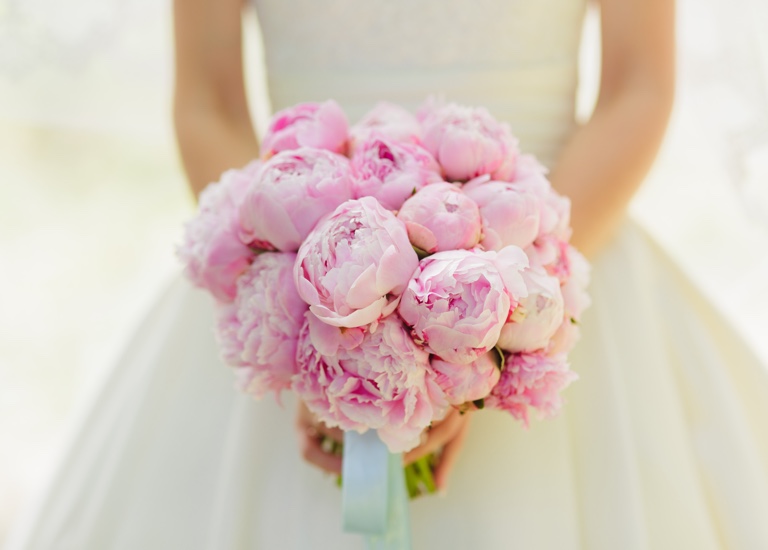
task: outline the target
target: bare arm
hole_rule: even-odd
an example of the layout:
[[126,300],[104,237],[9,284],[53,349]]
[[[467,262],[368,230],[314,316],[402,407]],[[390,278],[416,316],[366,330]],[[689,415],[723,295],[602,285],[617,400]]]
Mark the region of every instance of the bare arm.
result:
[[242,0],[174,0],[175,70],[174,113],[174,125],[183,165],[193,192],[196,196],[209,183],[218,179],[221,173],[227,169],[243,166],[258,155],[258,145],[247,104],[242,67],[241,22]]
[[598,101],[591,119],[575,133],[566,146],[552,174],[553,186],[572,199],[573,243],[587,255],[594,255],[608,239],[623,217],[627,204],[647,173],[656,155],[665,131],[674,96],[674,0],[600,0],[602,33],[602,73]]

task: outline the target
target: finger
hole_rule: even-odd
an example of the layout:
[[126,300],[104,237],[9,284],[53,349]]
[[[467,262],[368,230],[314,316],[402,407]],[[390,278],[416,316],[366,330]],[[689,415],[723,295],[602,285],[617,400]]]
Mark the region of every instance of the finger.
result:
[[333,440],[339,443],[342,443],[344,438],[344,432],[338,428],[331,428],[326,425],[322,422],[318,420],[318,423],[314,426],[317,431],[324,436]]
[[338,475],[341,474],[342,462],[342,457],[338,455],[326,452],[323,448],[319,437],[313,437],[306,433],[300,440],[300,448],[302,457],[308,462],[327,472]]
[[469,431],[469,418],[467,418],[460,428],[455,437],[446,443],[438,460],[434,472],[435,483],[438,490],[446,490],[448,479]]
[[427,432],[427,440],[422,444],[405,454],[404,460],[406,465],[424,456],[437,451],[449,441],[459,430],[462,424],[466,421],[465,417],[454,410],[446,416],[444,420],[437,424]]
[[299,406],[299,412],[297,416],[297,429],[301,432],[311,431],[314,430],[318,433],[339,443],[343,442],[344,435],[342,429],[329,427],[323,422],[318,420],[315,416],[306,406],[302,401]]

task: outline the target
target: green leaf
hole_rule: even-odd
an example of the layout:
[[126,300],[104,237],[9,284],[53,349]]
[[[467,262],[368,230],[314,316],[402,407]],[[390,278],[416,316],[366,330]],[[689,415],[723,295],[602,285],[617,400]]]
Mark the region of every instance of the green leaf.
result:
[[473,403],[477,409],[481,410],[483,409],[485,405],[484,403],[484,399],[479,399],[474,401],[473,402]]

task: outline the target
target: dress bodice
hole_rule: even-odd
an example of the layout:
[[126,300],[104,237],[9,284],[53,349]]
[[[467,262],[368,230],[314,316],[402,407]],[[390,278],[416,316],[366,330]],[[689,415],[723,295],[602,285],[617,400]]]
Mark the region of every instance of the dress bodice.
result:
[[586,0],[472,0],[392,0],[374,3],[368,0],[254,0],[263,36],[268,88],[272,105],[276,110],[301,101],[337,99],[353,121],[379,100],[391,100],[413,109],[429,95],[438,94],[451,101],[487,107],[496,117],[509,122],[525,150],[535,153],[547,164],[552,162],[573,126],[579,44]]

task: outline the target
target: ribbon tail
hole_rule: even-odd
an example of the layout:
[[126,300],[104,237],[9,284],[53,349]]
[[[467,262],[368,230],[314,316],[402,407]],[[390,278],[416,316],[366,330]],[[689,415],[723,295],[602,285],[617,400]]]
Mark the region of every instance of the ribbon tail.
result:
[[369,550],[411,550],[408,500],[402,464],[402,454],[390,454],[373,429],[362,434],[350,431],[345,432],[342,474],[342,493],[343,525],[344,531],[365,534],[366,546]]

